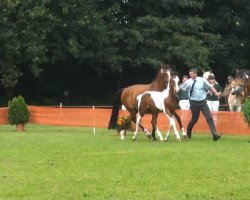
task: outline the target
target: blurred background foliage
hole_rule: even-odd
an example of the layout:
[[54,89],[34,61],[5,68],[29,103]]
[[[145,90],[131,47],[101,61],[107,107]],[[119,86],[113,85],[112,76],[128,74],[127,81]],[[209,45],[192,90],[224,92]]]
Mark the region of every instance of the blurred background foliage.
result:
[[170,63],[174,69],[178,71],[180,76],[188,74],[188,70],[192,67],[205,70],[212,70],[215,74],[218,82],[223,86],[228,75],[234,75],[236,69],[249,68],[250,46],[250,1],[246,0],[149,0],[145,1],[137,0],[43,0],[1,0],[0,5],[0,41],[1,45],[0,52],[0,106],[7,106],[8,101],[12,96],[21,94],[29,104],[38,105],[79,105],[111,105],[114,94],[119,88],[138,83],[150,83],[154,77],[157,69],[162,63]]

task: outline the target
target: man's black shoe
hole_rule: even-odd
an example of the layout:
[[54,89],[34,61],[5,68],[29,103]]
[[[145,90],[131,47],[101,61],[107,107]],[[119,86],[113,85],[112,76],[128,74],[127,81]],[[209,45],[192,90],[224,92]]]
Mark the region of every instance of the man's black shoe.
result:
[[213,135],[213,140],[216,141],[220,139],[222,137],[219,135],[215,135],[214,137]]

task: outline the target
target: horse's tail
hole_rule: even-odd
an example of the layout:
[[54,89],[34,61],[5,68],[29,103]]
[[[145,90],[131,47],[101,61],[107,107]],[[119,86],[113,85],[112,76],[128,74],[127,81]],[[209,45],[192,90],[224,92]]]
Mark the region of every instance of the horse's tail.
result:
[[114,102],[112,111],[108,127],[108,129],[115,129],[116,127],[116,123],[118,116],[119,112],[119,108],[121,104],[121,95],[123,91],[126,88],[121,88],[123,89],[118,90],[116,94]]

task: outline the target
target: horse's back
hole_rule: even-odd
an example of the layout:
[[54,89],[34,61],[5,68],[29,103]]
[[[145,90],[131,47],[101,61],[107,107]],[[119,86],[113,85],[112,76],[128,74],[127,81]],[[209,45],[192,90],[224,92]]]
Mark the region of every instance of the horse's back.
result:
[[121,97],[121,101],[122,103],[128,110],[137,109],[137,105],[136,104],[137,100],[137,96],[145,92],[146,91],[150,90],[150,84],[145,85],[141,84],[137,84],[139,85],[133,85],[126,88],[124,90],[122,93]]

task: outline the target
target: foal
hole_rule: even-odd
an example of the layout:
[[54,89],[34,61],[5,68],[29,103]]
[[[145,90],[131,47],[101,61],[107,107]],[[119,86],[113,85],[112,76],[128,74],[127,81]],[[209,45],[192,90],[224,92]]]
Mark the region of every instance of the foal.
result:
[[166,115],[170,122],[169,126],[169,130],[167,133],[165,140],[166,142],[169,138],[169,134],[172,125],[177,139],[178,140],[180,141],[180,137],[177,129],[175,123],[174,117],[176,105],[176,99],[175,92],[178,92],[179,88],[178,85],[179,79],[177,75],[175,78],[171,78],[171,76],[170,71],[166,72],[168,73],[169,79],[167,87],[164,91],[160,92],[154,91],[149,91],[145,92],[137,97],[138,103],[138,112],[136,122],[136,129],[133,138],[134,142],[136,140],[138,133],[139,126],[142,118],[146,113],[151,114],[153,115],[152,120],[151,122],[153,127],[153,131],[157,130],[156,131],[161,141],[163,141],[163,137],[160,131],[157,126],[157,117],[159,113],[163,111],[165,115]]

